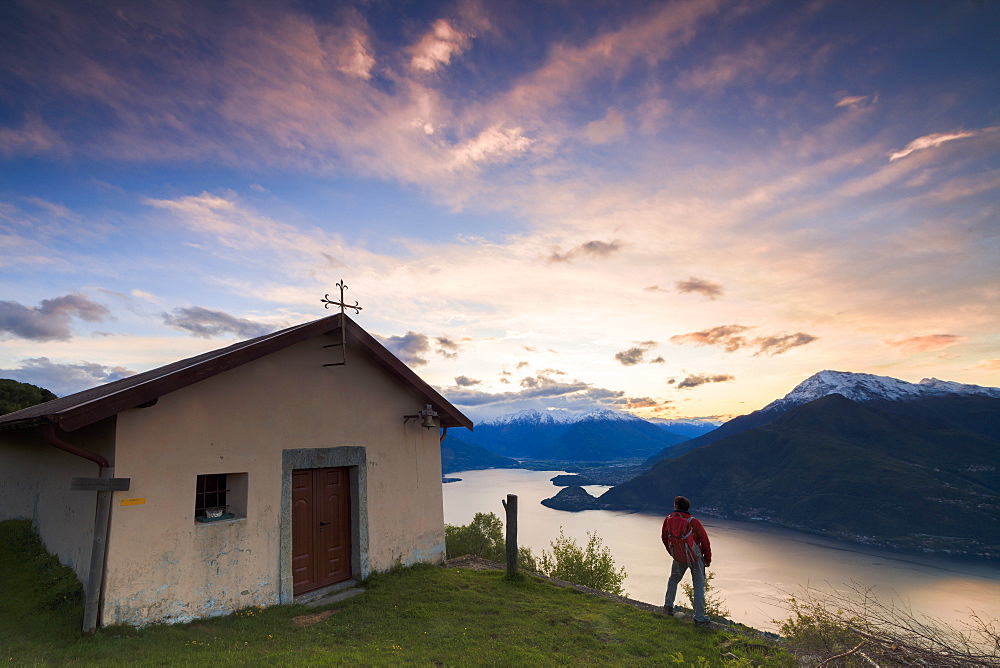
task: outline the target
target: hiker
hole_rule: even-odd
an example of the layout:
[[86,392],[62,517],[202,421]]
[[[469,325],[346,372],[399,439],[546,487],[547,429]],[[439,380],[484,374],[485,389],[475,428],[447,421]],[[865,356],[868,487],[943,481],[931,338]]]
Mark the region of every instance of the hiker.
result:
[[694,621],[696,625],[708,624],[710,620],[705,613],[705,591],[706,569],[711,563],[712,557],[709,538],[701,522],[689,514],[690,501],[681,495],[674,498],[674,511],[664,519],[661,534],[662,541],[673,561],[665,598],[664,612],[671,616],[678,585],[686,571],[690,568],[692,577],[694,592]]

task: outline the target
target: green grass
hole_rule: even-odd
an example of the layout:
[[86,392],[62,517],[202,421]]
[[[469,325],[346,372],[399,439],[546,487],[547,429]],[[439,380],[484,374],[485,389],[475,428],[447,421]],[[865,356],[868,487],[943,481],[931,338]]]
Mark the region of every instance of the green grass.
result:
[[[127,627],[106,628],[89,637],[79,633],[83,607],[78,594],[66,594],[66,571],[45,554],[25,521],[0,522],[0,568],[6,587],[0,602],[0,665],[68,664],[75,665],[371,665],[376,664],[473,665],[795,665],[785,653],[725,632],[694,627],[691,623],[662,616],[527,576],[509,581],[503,572],[416,566],[374,576],[365,583],[366,593],[322,609],[291,605],[240,611],[230,616],[180,625],[157,625],[138,630]],[[296,617],[332,610],[328,618],[306,625],[296,625]]]

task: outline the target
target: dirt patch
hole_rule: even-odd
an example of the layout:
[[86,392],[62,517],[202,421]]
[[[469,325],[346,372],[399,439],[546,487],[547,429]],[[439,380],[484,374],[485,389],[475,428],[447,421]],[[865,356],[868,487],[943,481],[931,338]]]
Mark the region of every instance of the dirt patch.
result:
[[297,616],[291,619],[291,625],[298,627],[303,627],[319,623],[327,619],[340,611],[339,609],[337,610],[328,610],[312,614]]
[[465,555],[445,561],[443,565],[447,568],[464,568],[477,571],[492,570],[506,570],[506,565],[501,563],[492,561],[479,557],[471,555]]

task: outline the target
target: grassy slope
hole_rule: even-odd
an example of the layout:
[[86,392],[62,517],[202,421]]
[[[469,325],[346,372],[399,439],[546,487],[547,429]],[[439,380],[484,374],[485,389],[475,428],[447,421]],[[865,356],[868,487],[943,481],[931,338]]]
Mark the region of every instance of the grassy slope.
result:
[[[231,616],[183,625],[103,629],[92,637],[82,637],[78,631],[83,612],[79,599],[50,595],[49,582],[56,577],[60,586],[66,581],[55,567],[40,565],[40,549],[25,521],[0,522],[0,569],[8,586],[0,601],[0,663],[13,666],[39,664],[108,665],[360,665],[408,663],[430,665],[659,665],[670,664],[697,665],[701,656],[711,665],[726,665],[725,653],[750,658],[730,665],[795,665],[786,655],[744,642],[722,632],[696,628],[692,624],[644,612],[627,605],[553,585],[530,576],[510,582],[498,571],[479,572],[426,566],[404,569],[370,578],[365,594],[325,608],[286,606],[241,611]],[[326,610],[335,611],[327,618],[309,625],[297,625],[294,619]]]

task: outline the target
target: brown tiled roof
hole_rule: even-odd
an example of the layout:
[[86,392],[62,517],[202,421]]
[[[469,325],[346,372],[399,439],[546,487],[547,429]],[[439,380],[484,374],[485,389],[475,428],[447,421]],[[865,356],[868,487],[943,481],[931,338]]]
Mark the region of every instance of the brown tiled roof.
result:
[[0,417],[0,429],[24,428],[53,422],[68,432],[152,401],[166,394],[316,336],[339,331],[342,317],[347,327],[346,335],[349,349],[361,349],[390,374],[417,390],[437,412],[442,427],[473,427],[473,422],[425,382],[369,334],[346,315],[336,314],[179,361],[116,381],[21,410]]

